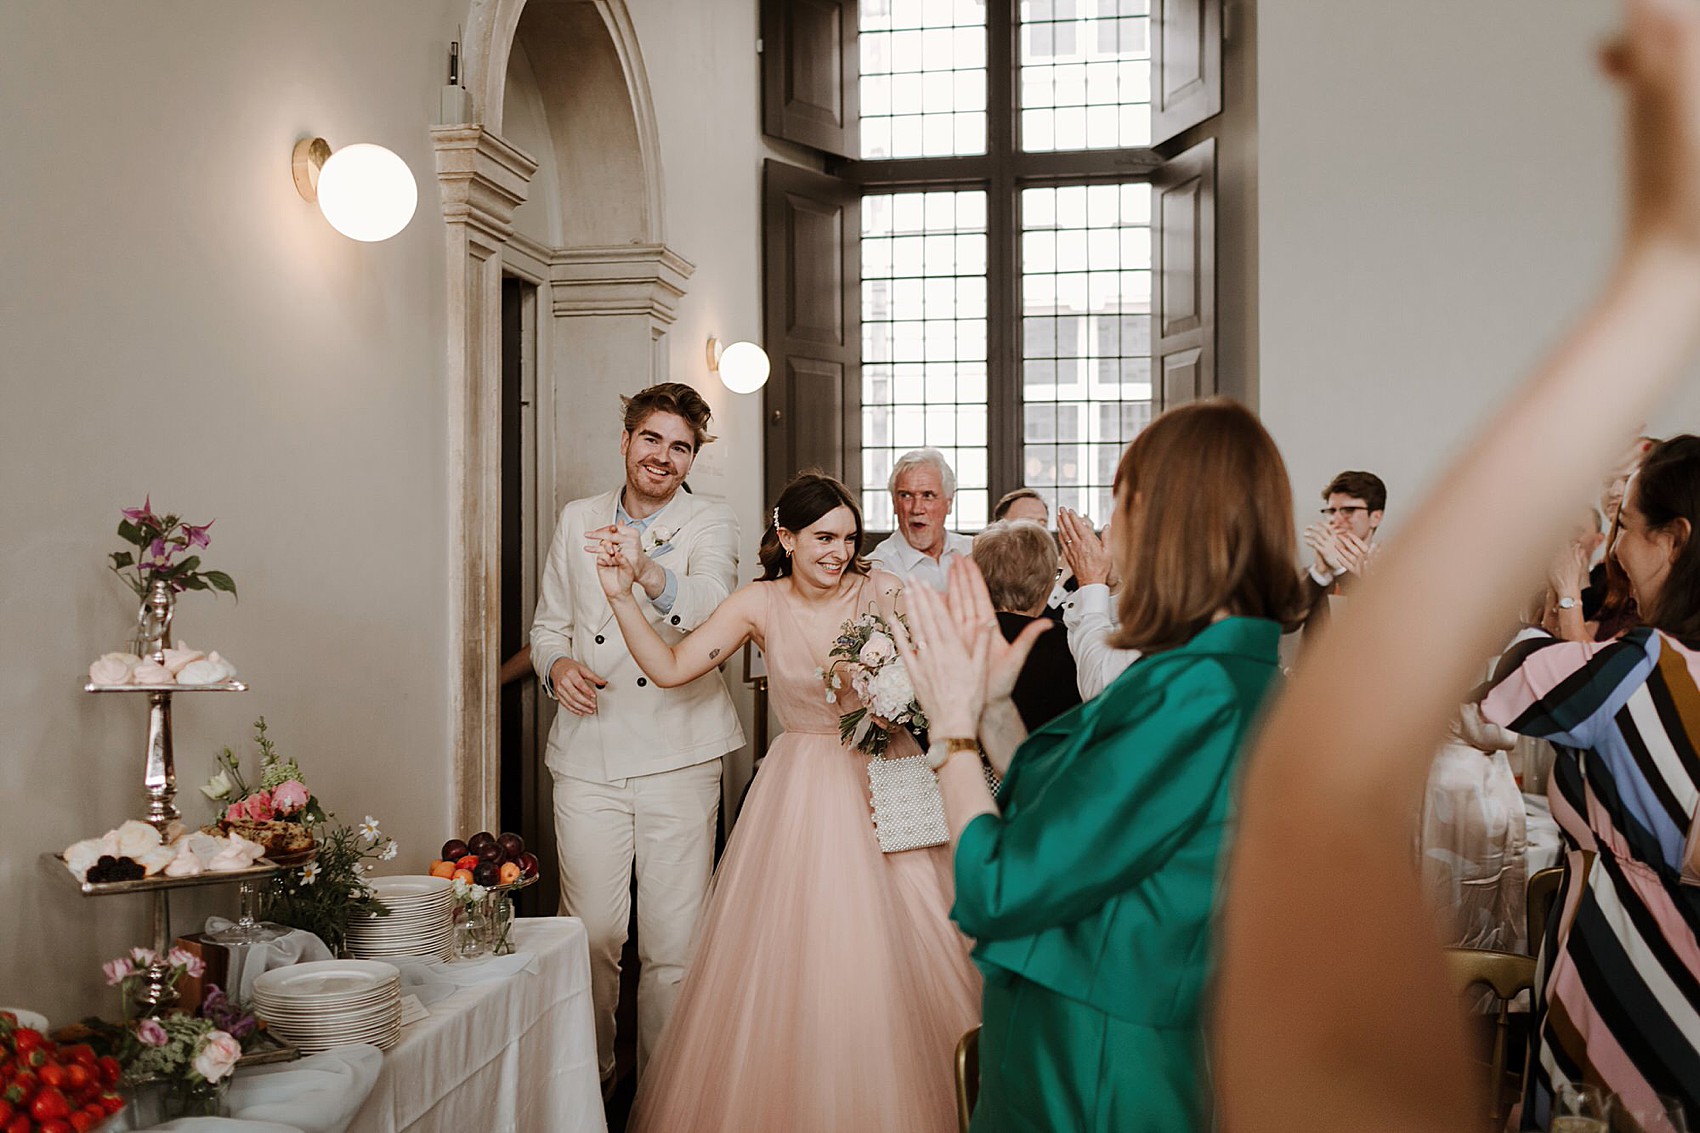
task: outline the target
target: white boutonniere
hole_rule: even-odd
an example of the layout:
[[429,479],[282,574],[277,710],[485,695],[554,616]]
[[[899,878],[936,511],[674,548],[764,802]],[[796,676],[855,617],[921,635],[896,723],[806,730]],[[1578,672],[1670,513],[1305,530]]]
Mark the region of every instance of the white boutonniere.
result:
[[653,555],[659,551],[668,548],[672,539],[677,535],[677,529],[660,526],[652,526],[646,530],[645,545],[646,553]]

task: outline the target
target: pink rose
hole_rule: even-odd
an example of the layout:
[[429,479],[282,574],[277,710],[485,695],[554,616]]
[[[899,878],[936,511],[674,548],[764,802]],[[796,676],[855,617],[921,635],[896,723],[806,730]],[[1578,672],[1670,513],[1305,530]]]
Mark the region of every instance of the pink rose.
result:
[[247,818],[246,800],[240,800],[231,804],[226,810],[224,817],[226,822],[237,822]]
[[256,822],[269,822],[275,817],[271,796],[263,790],[255,793],[246,800],[247,814],[249,818]]
[[152,1018],[145,1018],[137,1023],[136,1032],[138,1040],[145,1045],[155,1047],[164,1047],[168,1041],[168,1036],[166,1031],[158,1021]]
[[109,986],[114,986],[118,984],[124,979],[134,974],[134,968],[128,958],[120,958],[108,962],[103,965],[103,971],[106,975]]
[[205,1037],[197,1048],[192,1064],[195,1071],[210,1083],[216,1082],[230,1074],[241,1055],[240,1043],[224,1031],[214,1030]]
[[172,948],[168,954],[167,961],[172,967],[182,967],[191,978],[199,978],[205,973],[205,965],[201,958],[192,953],[180,948]]
[[304,784],[297,780],[288,780],[280,784],[271,791],[271,803],[279,815],[290,815],[305,807],[310,796]]

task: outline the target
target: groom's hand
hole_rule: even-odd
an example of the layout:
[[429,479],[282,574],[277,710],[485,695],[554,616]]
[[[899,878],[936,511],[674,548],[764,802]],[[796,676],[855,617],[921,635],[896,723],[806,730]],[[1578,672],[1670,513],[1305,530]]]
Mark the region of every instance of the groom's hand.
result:
[[575,660],[563,657],[556,661],[550,671],[550,684],[559,703],[569,711],[578,716],[595,715],[597,702],[597,690],[607,684],[606,680]]
[[636,580],[650,599],[658,598],[666,588],[665,570],[645,553],[642,546],[642,533],[634,526],[618,523],[587,531],[585,535],[585,552],[595,555],[608,555],[616,551],[631,568]]

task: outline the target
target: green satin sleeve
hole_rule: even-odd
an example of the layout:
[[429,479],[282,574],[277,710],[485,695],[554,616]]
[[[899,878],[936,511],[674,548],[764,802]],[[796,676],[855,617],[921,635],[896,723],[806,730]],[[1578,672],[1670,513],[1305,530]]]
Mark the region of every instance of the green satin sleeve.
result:
[[[1210,660],[1199,660],[1132,687],[1114,686],[1103,695],[1120,699],[1104,707],[1089,724],[1033,758],[1012,783],[1002,816],[987,814],[975,818],[961,834],[954,860],[956,894],[952,917],[968,936],[984,941],[1021,937],[1082,919],[1157,870],[1208,814],[1229,787],[1237,739],[1248,711],[1226,673]],[[1046,740],[1042,731],[1028,742]]]

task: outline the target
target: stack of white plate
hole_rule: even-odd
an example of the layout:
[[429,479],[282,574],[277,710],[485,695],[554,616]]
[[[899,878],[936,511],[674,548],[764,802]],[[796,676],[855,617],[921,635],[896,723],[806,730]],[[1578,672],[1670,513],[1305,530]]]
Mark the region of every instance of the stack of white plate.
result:
[[398,970],[391,964],[360,960],[333,960],[299,964],[266,972],[254,984],[253,1007],[256,1015],[265,1021],[271,1032],[309,1054],[352,1043],[369,1043],[386,1050],[397,1041],[401,1027],[400,979]]
[[387,916],[352,915],[347,927],[346,948],[350,955],[361,959],[382,960],[413,957],[449,959],[453,952],[454,895],[452,881],[440,877],[407,875],[369,878],[368,883],[376,898],[390,910]]

